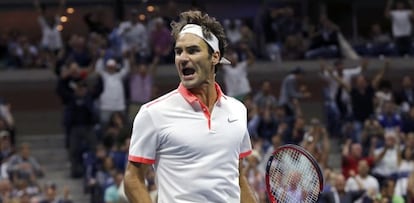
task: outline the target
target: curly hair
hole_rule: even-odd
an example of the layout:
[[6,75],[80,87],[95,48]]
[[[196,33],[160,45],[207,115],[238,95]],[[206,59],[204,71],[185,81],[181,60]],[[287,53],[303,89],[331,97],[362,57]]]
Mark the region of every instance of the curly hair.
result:
[[[170,24],[172,29],[172,35],[176,41],[179,34],[183,27],[188,24],[196,24],[202,27],[204,37],[211,39],[211,33],[215,35],[218,39],[219,43],[219,49],[221,57],[224,55],[225,49],[227,46],[227,42],[226,37],[223,26],[213,17],[211,17],[207,14],[203,13],[200,11],[189,10],[180,14],[180,18],[178,22],[174,21]],[[211,46],[209,50],[212,54]]]

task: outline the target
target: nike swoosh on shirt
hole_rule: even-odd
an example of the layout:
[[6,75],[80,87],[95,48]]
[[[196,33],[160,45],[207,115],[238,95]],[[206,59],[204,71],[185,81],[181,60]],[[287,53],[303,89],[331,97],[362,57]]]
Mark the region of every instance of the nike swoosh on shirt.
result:
[[228,118],[228,122],[231,123],[238,120],[236,117],[229,116]]

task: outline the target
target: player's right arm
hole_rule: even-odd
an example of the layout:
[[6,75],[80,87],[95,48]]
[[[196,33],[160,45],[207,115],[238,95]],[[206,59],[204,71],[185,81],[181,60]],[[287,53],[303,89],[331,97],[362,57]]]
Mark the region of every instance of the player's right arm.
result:
[[146,175],[148,170],[150,166],[151,165],[135,162],[129,161],[127,165],[127,166],[124,177],[124,181],[125,193],[130,203],[152,203],[149,193],[145,184],[145,173]]

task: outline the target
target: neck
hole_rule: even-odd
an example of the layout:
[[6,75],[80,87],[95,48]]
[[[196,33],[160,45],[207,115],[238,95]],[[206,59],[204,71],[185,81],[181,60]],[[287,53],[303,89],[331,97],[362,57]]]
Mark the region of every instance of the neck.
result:
[[214,82],[212,83],[206,83],[201,85],[200,87],[191,89],[190,90],[200,101],[208,107],[211,112],[211,110],[212,108],[217,99],[218,94],[215,88],[215,84]]

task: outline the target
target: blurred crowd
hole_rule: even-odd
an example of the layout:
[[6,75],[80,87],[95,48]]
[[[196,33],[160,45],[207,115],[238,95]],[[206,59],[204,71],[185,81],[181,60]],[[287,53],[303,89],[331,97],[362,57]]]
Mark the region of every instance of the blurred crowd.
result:
[[[279,62],[283,61],[326,58],[336,58],[349,55],[350,51],[365,57],[401,56],[410,56],[414,54],[410,19],[411,19],[413,6],[411,0],[406,3],[402,1],[394,3],[393,0],[388,0],[385,6],[384,18],[366,26],[370,29],[365,33],[361,33],[356,37],[345,37],[340,27],[322,11],[317,18],[301,14],[295,5],[280,5],[264,4],[260,6],[255,17],[245,18],[232,18],[220,19],[225,28],[230,46],[237,47],[247,45],[259,59]],[[83,57],[81,66],[87,66],[98,58],[102,50],[109,50],[114,57],[120,58],[123,52],[133,49],[135,53],[142,57],[160,56],[163,63],[171,63],[172,56],[171,41],[169,23],[176,18],[180,11],[178,4],[173,0],[167,1],[163,7],[151,6],[151,12],[140,9],[134,9],[126,10],[125,19],[116,19],[109,24],[103,10],[98,9],[84,13],[82,25],[88,29],[89,33],[81,35],[82,41],[74,40],[78,32],[62,34],[63,25],[67,20],[66,0],[59,0],[59,7],[51,9],[37,0],[32,0],[39,15],[37,21],[41,34],[39,39],[34,38],[32,33],[25,33],[17,29],[3,30],[0,34],[0,66],[10,69],[31,68],[55,68],[57,64],[65,62],[71,49],[75,46],[77,50],[76,57]],[[204,5],[193,3],[185,8],[205,10]]]
[[[265,8],[252,25],[240,19],[224,19],[223,23],[230,45],[225,55],[233,64],[222,66],[218,74],[222,76],[225,93],[242,101],[248,109],[248,126],[254,150],[244,163],[244,172],[261,203],[267,202],[266,189],[264,180],[266,163],[273,150],[284,144],[301,145],[315,157],[323,170],[325,186],[319,202],[345,203],[352,202],[414,202],[414,84],[410,75],[401,76],[401,84],[392,83],[385,75],[395,66],[386,60],[371,79],[367,73],[369,57],[386,56],[409,56],[412,52],[411,43],[407,43],[405,36],[396,35],[394,28],[391,35],[384,31],[379,24],[372,25],[372,35],[361,43],[352,45],[359,55],[365,56],[357,67],[347,67],[341,59],[344,54],[343,44],[348,42],[343,37],[339,28],[325,15],[321,15],[317,24],[312,24],[308,18],[296,16],[294,7]],[[84,194],[90,194],[90,202],[99,203],[122,202],[118,192],[126,165],[132,121],[140,106],[160,95],[154,82],[159,64],[173,63],[172,40],[168,24],[179,11],[174,9],[174,0],[168,3],[172,11],[141,19],[137,10],[130,10],[126,20],[120,22],[114,27],[106,27],[92,11],[84,19],[90,31],[88,35],[71,34],[65,42],[57,28],[66,1],[61,0],[57,13],[52,12],[35,0],[34,5],[39,14],[37,22],[42,30],[42,40],[31,42],[25,33],[14,32],[2,33],[0,40],[0,65],[12,68],[25,68],[40,67],[52,69],[57,76],[56,93],[61,98],[65,143],[70,159],[70,176],[83,179]],[[69,189],[52,183],[39,185],[37,179],[42,178],[45,172],[30,152],[30,143],[16,144],[15,126],[10,104],[5,101],[0,101],[0,202],[71,202]],[[323,83],[323,117],[319,118],[304,114],[302,107],[306,100],[319,92],[311,92],[303,79],[304,75],[309,73],[301,67],[296,67],[284,77],[279,90],[273,87],[274,81],[263,81],[259,89],[251,88],[247,69],[254,68],[256,59],[280,62],[287,60],[320,59],[335,59],[320,62],[320,71],[314,77]],[[399,4],[394,8],[389,1],[385,11],[394,23],[394,16],[406,12],[405,6]],[[153,170],[147,174],[147,185],[152,197],[156,201],[156,187]],[[337,150],[341,158],[340,165],[332,165],[331,156]],[[63,187],[62,194],[57,194],[57,187]]]
[[34,156],[31,153],[30,143],[21,143],[16,147],[16,132],[13,114],[11,111],[11,104],[6,101],[2,100],[0,102],[0,202],[5,203],[28,203],[32,202],[49,203],[53,202],[66,203],[72,202],[69,199],[69,192],[68,188],[63,188],[63,194],[60,196],[57,192],[57,185],[51,182],[41,185],[38,180],[44,176],[45,171]]

